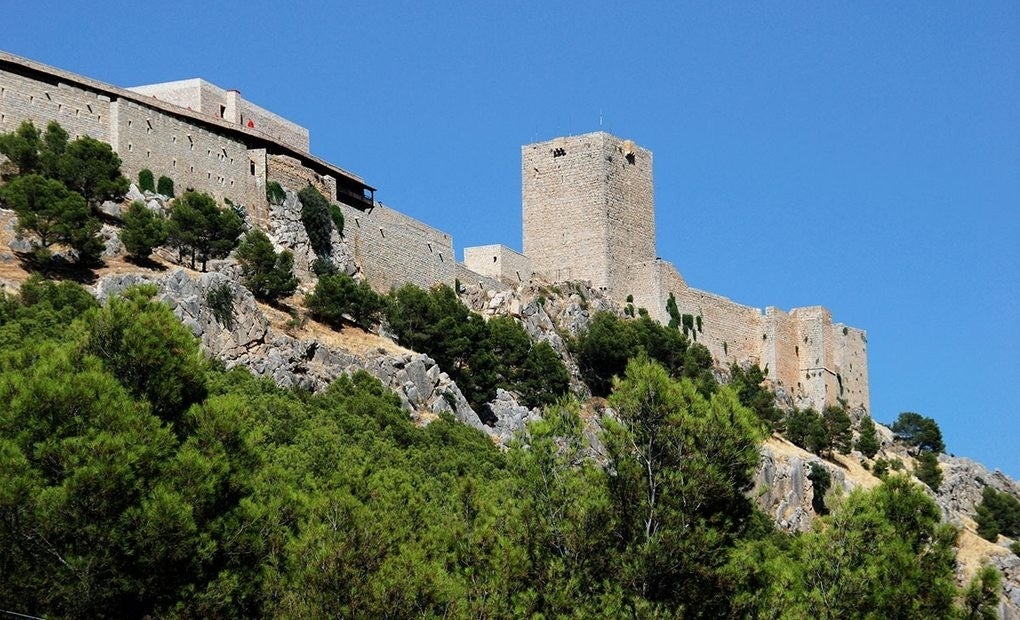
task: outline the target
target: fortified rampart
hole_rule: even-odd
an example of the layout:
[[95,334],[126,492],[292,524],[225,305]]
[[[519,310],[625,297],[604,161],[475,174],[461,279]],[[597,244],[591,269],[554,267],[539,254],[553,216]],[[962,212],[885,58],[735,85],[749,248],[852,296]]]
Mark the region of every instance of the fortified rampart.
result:
[[655,259],[655,234],[651,152],[603,131],[579,136],[559,138],[522,147],[522,198],[524,255],[529,258],[535,271],[555,280],[585,279],[618,299],[627,287],[629,265]]
[[[682,325],[686,319],[690,336],[708,348],[718,366],[727,367],[733,362],[758,364],[766,368],[770,379],[794,397],[799,405],[819,407],[841,401],[854,408],[870,409],[865,331],[832,323],[831,313],[823,307],[797,308],[787,313],[772,307],[761,310],[689,286],[673,265],[656,257],[651,152],[602,131],[578,136],[563,137],[522,147],[522,189],[524,253],[537,272],[552,280],[587,279],[621,302],[631,298],[635,307],[645,308],[653,318],[666,324],[671,318],[666,307],[672,297]],[[473,256],[475,249],[467,248],[464,257]]]
[[377,290],[384,291],[408,282],[427,288],[440,283],[454,286],[456,276],[456,264],[452,239],[450,235],[383,205],[378,204],[370,211],[363,212],[341,204],[345,219],[344,236],[353,248],[355,258],[371,285]]
[[204,115],[216,117],[237,125],[258,130],[267,135],[300,151],[310,152],[309,130],[258,106],[242,98],[239,91],[223,89],[201,79],[195,78],[186,80],[132,87],[129,90],[196,111]]
[[464,265],[469,269],[479,274],[511,286],[526,282],[531,279],[533,272],[530,260],[526,256],[500,244],[470,247],[464,249]]
[[237,91],[226,91],[201,80],[188,80],[127,90],[0,51],[0,132],[10,132],[27,119],[42,129],[49,121],[58,121],[73,138],[86,135],[109,143],[122,160],[122,172],[132,180],[143,169],[172,178],[179,189],[190,187],[245,208],[254,222],[264,225],[269,214],[265,188],[268,181],[292,183],[297,178],[323,188],[329,198],[360,210],[371,209],[374,203],[374,189],[358,177],[308,153],[308,130],[242,99]]
[[55,119],[74,137],[86,135],[108,142],[122,159],[124,175],[134,179],[142,168],[174,179],[177,188],[191,187],[245,208],[253,221],[265,227],[270,216],[265,186],[273,180],[294,191],[310,184],[341,206],[345,219],[344,235],[363,273],[378,291],[409,282],[423,286],[460,281],[500,289],[528,280],[534,271],[553,281],[588,280],[622,303],[629,297],[658,321],[669,322],[667,304],[672,297],[693,338],[706,346],[719,366],[750,362],[766,366],[770,379],[796,397],[798,404],[820,407],[841,399],[852,407],[869,408],[866,332],[832,322],[830,311],[818,306],[784,311],[770,307],[762,311],[689,286],[673,265],[656,257],[652,152],[602,131],[522,146],[523,255],[501,245],[465,248],[465,263],[456,263],[451,236],[374,201],[374,189],[357,176],[310,155],[308,130],[244,100],[237,91],[224,90],[199,79],[122,89],[0,51],[0,132],[10,132],[27,119],[41,128]]

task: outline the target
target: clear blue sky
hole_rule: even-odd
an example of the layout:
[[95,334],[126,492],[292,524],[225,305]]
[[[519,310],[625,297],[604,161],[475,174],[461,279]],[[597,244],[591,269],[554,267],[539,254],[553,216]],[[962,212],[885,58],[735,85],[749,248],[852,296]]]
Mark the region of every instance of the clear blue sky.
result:
[[384,202],[452,234],[456,247],[501,242],[520,249],[520,145],[537,140],[603,128],[654,151],[659,255],[675,264],[690,284],[756,307],[825,304],[838,321],[869,330],[872,414],[886,423],[907,409],[931,416],[941,424],[949,450],[1019,476],[1020,309],[1020,3],[1006,2],[707,3],[479,2],[129,2],[4,1],[1,49],[121,86],[202,77],[310,128],[313,153],[363,176]]

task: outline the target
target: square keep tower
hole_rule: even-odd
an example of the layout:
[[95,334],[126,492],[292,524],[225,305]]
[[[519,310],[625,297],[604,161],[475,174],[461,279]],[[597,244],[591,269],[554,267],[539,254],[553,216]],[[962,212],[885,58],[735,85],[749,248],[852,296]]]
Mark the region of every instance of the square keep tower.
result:
[[651,152],[605,132],[596,132],[579,136],[563,137],[522,147],[523,249],[534,271],[554,281],[585,279],[618,299],[626,295],[629,264],[653,260],[656,256]]

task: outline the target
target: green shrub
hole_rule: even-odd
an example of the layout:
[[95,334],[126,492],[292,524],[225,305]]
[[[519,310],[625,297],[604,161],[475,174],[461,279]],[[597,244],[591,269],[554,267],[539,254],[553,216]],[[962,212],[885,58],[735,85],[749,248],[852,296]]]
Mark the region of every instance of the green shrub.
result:
[[870,416],[864,416],[861,420],[859,428],[859,436],[855,448],[865,456],[872,459],[878,451],[880,446],[875,425]]
[[152,171],[148,169],[141,169],[138,174],[138,180],[139,182],[138,189],[143,192],[147,191],[152,192],[156,191],[155,179]]
[[311,271],[318,277],[336,275],[339,271],[338,267],[327,257],[318,257],[311,263]]
[[160,176],[157,183],[156,190],[158,194],[172,198],[175,197],[174,183],[172,179],[166,176]]
[[171,245],[178,249],[180,259],[190,254],[191,266],[194,270],[196,257],[200,259],[202,271],[206,270],[208,258],[224,258],[238,245],[238,238],[243,231],[244,223],[233,210],[219,208],[215,200],[209,194],[188,191],[171,203],[170,219],[167,224],[168,239]]
[[523,328],[510,317],[495,317],[488,322],[465,306],[449,286],[441,286],[427,292],[409,283],[390,293],[386,316],[389,327],[403,346],[429,354],[455,380],[470,404],[478,411],[484,411],[484,405],[494,398],[498,387],[521,395],[520,401],[530,407],[549,404],[566,392],[569,386],[569,375],[558,355],[547,343],[533,344]]
[[258,299],[271,302],[294,293],[299,282],[293,272],[293,255],[288,249],[277,253],[267,235],[260,230],[254,229],[246,233],[236,252],[236,258],[241,266],[246,285]]
[[982,492],[982,502],[976,506],[976,515],[975,519],[979,535],[988,540],[995,542],[999,534],[1012,538],[1020,535],[1020,500],[1010,494],[998,491],[986,485]]
[[686,376],[693,379],[703,393],[714,391],[716,384],[712,370],[713,365],[710,354],[704,346],[690,343],[687,338],[676,330],[657,323],[639,311],[639,318],[632,320],[622,319],[610,313],[596,312],[586,331],[580,332],[570,345],[584,380],[595,395],[602,396],[607,395],[611,389],[613,377],[622,375],[628,360],[638,355],[642,349],[652,359],[659,362],[675,377]]
[[897,439],[922,451],[931,451],[937,454],[946,451],[939,426],[933,419],[913,412],[902,412],[896,421],[891,427]]
[[206,301],[217,321],[228,328],[232,329],[233,325],[234,306],[233,308],[234,298],[233,293],[228,284],[224,283],[210,289],[206,295]]
[[357,325],[366,330],[379,323],[385,306],[385,300],[371,289],[367,281],[356,282],[344,272],[320,277],[313,292],[305,298],[305,304],[311,311],[314,318],[341,330],[346,315]]
[[300,191],[298,196],[302,205],[300,216],[313,250],[318,256],[328,255],[331,251],[331,233],[333,225],[330,214],[328,201],[319,191],[309,184]]
[[124,225],[120,234],[120,238],[129,254],[140,259],[148,258],[154,248],[159,246],[166,242],[167,236],[166,224],[165,220],[148,208],[140,201],[133,201],[124,216]]
[[344,226],[344,217],[341,208],[336,204],[330,204],[329,209],[331,219],[339,235],[343,236]]
[[823,515],[828,513],[824,498],[831,485],[831,475],[827,468],[816,462],[810,463],[810,471],[807,478],[813,483],[812,507],[818,515]]
[[917,457],[917,466],[914,472],[915,476],[929,487],[932,491],[937,492],[943,479],[943,475],[935,453],[928,451],[921,451]]
[[282,186],[277,181],[269,181],[266,186],[266,195],[268,200],[271,204],[278,205],[282,204],[286,198],[286,193]]

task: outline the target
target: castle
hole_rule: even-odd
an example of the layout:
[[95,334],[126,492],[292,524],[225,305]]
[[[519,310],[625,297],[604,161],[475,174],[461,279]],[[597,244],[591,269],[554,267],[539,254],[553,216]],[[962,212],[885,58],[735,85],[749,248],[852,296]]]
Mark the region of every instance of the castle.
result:
[[[819,407],[839,401],[854,409],[869,410],[866,332],[833,322],[829,310],[818,306],[783,311],[770,306],[762,311],[689,286],[674,266],[656,257],[652,152],[602,131],[522,146],[523,254],[501,245],[464,248],[464,262],[456,262],[451,236],[375,201],[375,189],[356,175],[310,155],[308,130],[244,100],[237,90],[226,90],[196,79],[123,89],[0,51],[0,133],[11,132],[25,119],[41,127],[56,119],[73,138],[84,134],[110,143],[123,161],[122,170],[131,179],[143,168],[173,178],[178,187],[192,187],[244,207],[253,222],[267,228],[270,208],[264,188],[273,181],[294,190],[311,183],[341,207],[347,223],[344,233],[359,266],[374,287],[385,290],[408,281],[423,286],[459,280],[503,289],[539,275],[551,281],[587,280],[617,301],[646,309],[652,318],[664,322],[680,317],[693,338],[707,347],[718,366],[750,361],[767,368],[769,379],[801,405]],[[666,308],[675,303],[674,317]]]

